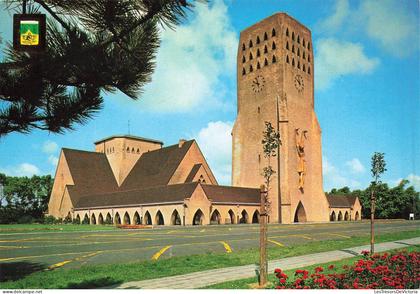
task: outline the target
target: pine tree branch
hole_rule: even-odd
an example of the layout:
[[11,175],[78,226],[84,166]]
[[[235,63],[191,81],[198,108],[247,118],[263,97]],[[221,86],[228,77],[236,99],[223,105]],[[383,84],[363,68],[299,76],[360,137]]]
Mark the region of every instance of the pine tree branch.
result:
[[54,12],[44,1],[40,0],[32,0],[42,6],[46,11],[50,14],[70,33],[72,33],[72,29]]

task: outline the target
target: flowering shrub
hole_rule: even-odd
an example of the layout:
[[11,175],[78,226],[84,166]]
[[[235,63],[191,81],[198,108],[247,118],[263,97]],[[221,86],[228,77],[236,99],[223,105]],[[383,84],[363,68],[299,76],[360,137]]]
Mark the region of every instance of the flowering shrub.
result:
[[370,257],[369,252],[362,251],[364,258],[359,260],[350,266],[346,265],[339,271],[333,271],[336,270],[334,265],[329,265],[327,269],[320,267],[316,267],[313,272],[303,269],[296,270],[294,280],[288,280],[288,276],[280,269],[275,269],[275,274],[278,279],[277,289],[392,289],[418,289],[420,286],[420,252],[413,252],[409,253],[402,251],[391,255],[387,253],[381,254],[375,254]]

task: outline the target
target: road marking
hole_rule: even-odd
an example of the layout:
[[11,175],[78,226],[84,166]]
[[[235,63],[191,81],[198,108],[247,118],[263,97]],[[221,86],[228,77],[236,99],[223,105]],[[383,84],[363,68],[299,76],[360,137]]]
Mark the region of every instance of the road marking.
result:
[[169,245],[163,248],[153,255],[151,259],[154,260],[160,259],[158,258],[167,250],[173,246],[171,245]]
[[226,251],[226,253],[232,253],[232,250],[230,246],[226,242],[222,241],[219,242],[224,246],[224,247]]
[[285,245],[279,242],[272,240],[268,239],[267,241],[277,245],[281,247],[285,247]]
[[351,237],[345,235],[334,233],[323,233],[325,234],[334,236],[338,236],[344,238],[351,239]]
[[103,251],[97,251],[86,255],[80,256],[82,257],[77,257],[73,259],[69,260],[65,260],[65,261],[54,264],[48,267],[46,270],[51,270],[55,269],[59,267],[61,267],[71,262],[75,261],[79,261],[85,258],[91,257],[96,255],[102,252]]

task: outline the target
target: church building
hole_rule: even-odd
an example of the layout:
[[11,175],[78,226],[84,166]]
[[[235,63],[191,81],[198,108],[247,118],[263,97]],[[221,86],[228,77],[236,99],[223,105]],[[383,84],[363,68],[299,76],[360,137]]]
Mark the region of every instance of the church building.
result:
[[269,164],[263,153],[262,140],[266,122],[270,122],[280,136],[281,143],[274,158],[270,164],[276,172],[270,186],[270,223],[323,222],[338,220],[360,220],[361,206],[357,197],[337,196],[326,196],[323,190],[321,136],[321,130],[314,108],[314,56],[310,30],[285,13],[276,13],[241,32],[237,55],[237,116],[232,132],[232,186],[219,186],[196,141],[180,140],[178,144],[166,147],[160,141],[127,135],[109,137],[95,142],[95,152],[83,151],[63,148],[61,152],[49,205],[49,214],[57,217],[74,219],[95,224],[108,223],[123,224],[170,225],[187,225],[257,223],[259,219],[260,185],[264,183],[261,170]]

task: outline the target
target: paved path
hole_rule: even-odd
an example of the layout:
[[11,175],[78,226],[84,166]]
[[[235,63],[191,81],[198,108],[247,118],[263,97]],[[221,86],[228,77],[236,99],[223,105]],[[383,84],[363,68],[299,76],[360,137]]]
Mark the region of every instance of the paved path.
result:
[[[242,266],[223,268],[163,278],[148,280],[130,282],[124,283],[115,287],[121,289],[139,289],[137,288],[154,289],[162,288],[171,289],[195,289],[204,287],[210,285],[233,280],[255,277],[256,265]],[[286,258],[278,260],[269,261],[268,272],[273,272],[276,267],[285,270],[309,266],[315,264],[332,262],[355,256],[360,255],[361,251],[370,249],[370,245],[365,245],[341,250],[337,250],[300,256]],[[375,252],[381,252],[406,247],[412,245],[420,245],[420,237],[416,238],[375,244]]]

